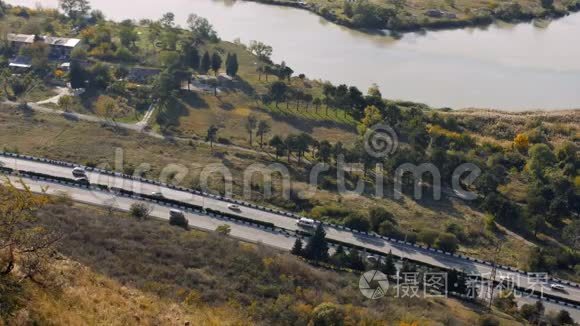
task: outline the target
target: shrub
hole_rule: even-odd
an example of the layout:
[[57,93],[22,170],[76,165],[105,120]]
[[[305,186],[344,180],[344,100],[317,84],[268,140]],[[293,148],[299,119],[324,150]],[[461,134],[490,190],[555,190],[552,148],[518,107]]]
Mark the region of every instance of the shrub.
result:
[[311,325],[318,326],[339,326],[344,324],[344,312],[340,308],[335,305],[331,303],[322,303],[315,308],[312,313]]
[[429,246],[433,246],[433,245],[438,237],[438,232],[433,230],[423,230],[419,233],[418,237],[421,242]]
[[344,223],[345,226],[350,228],[353,229],[365,232],[368,232],[370,229],[370,224],[367,218],[364,217],[356,214],[354,214],[348,217],[347,217]]
[[151,212],[151,207],[144,203],[133,203],[130,207],[130,215],[140,220],[142,220],[148,218]]
[[458,249],[458,241],[455,235],[448,233],[444,233],[439,236],[439,237],[436,242],[436,247],[440,249],[441,250],[453,253],[454,252]]
[[225,224],[218,226],[215,231],[220,234],[225,235],[229,235],[231,231],[231,227],[229,225]]

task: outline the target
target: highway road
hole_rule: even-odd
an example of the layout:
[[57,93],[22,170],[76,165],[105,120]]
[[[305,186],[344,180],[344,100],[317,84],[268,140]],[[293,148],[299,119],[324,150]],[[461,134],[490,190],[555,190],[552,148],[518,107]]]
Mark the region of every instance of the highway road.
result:
[[[455,269],[471,274],[478,274],[489,277],[492,271],[492,267],[486,264],[451,256],[406,244],[388,241],[378,237],[356,233],[330,226],[326,226],[327,238],[360,247],[386,254],[391,251],[394,255],[415,261],[447,269]],[[149,194],[153,192],[161,192],[164,197],[221,211],[227,212],[229,202],[185,192],[147,183],[94,172],[88,172],[89,180],[94,184],[103,184],[113,187],[117,187],[143,194]],[[267,232],[245,225],[223,221],[200,214],[195,215],[188,215],[191,225],[204,229],[213,230],[220,224],[229,224],[232,228],[232,236],[253,241],[259,241],[271,246],[283,249],[290,249],[294,243],[294,239],[275,232]],[[67,167],[23,159],[0,156],[0,160],[5,166],[20,170],[33,171],[60,177],[72,178],[71,169]],[[546,284],[539,285],[533,280],[522,274],[515,273],[506,269],[498,268],[497,275],[511,275],[520,287],[533,289],[569,300],[580,302],[580,289],[573,286],[564,285],[564,291],[554,291],[548,288]],[[243,206],[238,214],[250,219],[273,223],[276,227],[288,230],[299,230],[295,219],[284,215],[264,211]],[[70,187],[50,183],[52,190],[63,188],[68,192],[72,194],[75,200],[95,204],[102,204],[110,201],[112,197],[111,193],[106,192],[77,189],[73,192]],[[156,205],[153,215],[157,217],[167,218],[169,209],[165,207]],[[127,209],[133,200],[117,197],[118,206],[122,209]]]

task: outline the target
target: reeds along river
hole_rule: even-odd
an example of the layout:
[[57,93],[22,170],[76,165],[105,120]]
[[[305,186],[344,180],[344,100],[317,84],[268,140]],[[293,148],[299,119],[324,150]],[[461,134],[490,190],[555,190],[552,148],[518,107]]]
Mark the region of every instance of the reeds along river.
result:
[[[256,2],[207,0],[145,0],[135,1],[91,0],[92,7],[103,11],[107,17],[118,20],[129,18],[137,19],[146,18],[156,19],[169,11],[175,13],[177,22],[184,25],[188,14],[195,13],[209,19],[224,40],[241,39],[245,44],[251,40],[258,40],[274,46],[274,61],[284,60],[298,73],[305,73],[308,77],[355,85],[365,89],[376,82],[386,97],[423,102],[438,107],[486,107],[511,110],[579,108],[580,102],[580,13],[549,22],[524,23],[516,25],[498,24],[482,29],[475,28],[406,34],[398,40],[384,35],[371,35],[346,29],[325,21],[319,17],[304,10],[260,4]],[[38,0],[8,0],[12,4],[35,5]],[[57,0],[39,1],[44,6],[56,7]]]

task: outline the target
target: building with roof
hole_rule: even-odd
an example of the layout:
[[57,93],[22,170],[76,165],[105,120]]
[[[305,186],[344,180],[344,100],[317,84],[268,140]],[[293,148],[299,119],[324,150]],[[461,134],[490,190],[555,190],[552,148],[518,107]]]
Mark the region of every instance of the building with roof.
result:
[[59,60],[60,59],[67,59],[70,55],[73,49],[79,45],[81,41],[80,39],[48,36],[40,36],[32,34],[17,34],[9,33],[6,38],[11,44],[14,50],[18,52],[22,46],[29,45],[39,42],[45,43],[49,46],[51,59]]

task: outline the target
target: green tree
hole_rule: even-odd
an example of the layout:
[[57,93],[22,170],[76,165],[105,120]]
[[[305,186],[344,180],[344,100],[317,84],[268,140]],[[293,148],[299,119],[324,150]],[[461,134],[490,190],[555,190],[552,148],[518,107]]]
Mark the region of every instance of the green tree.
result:
[[381,266],[381,272],[388,276],[395,276],[397,273],[397,269],[395,263],[394,258],[391,249],[386,257],[384,262]]
[[200,68],[200,72],[204,74],[207,74],[211,66],[211,59],[209,53],[206,51],[203,56],[201,60]]
[[210,142],[210,147],[213,148],[213,144],[217,139],[217,134],[219,129],[217,126],[213,125],[211,125],[208,129],[207,131],[206,140]]
[[394,216],[389,212],[385,209],[381,207],[372,207],[369,211],[368,216],[369,214],[369,219],[371,228],[373,231],[378,232],[379,230],[380,225],[385,221],[394,221]]
[[332,153],[332,145],[326,140],[324,140],[320,142],[318,153],[318,156],[322,162],[329,163]]
[[261,42],[255,41],[250,41],[248,48],[249,51],[257,56],[261,61],[268,62],[270,61],[270,55],[271,57],[273,51],[272,47],[265,44]]
[[263,120],[262,120],[258,123],[257,130],[257,134],[260,138],[260,148],[263,148],[264,143],[263,139],[265,134],[269,133],[271,130],[271,128],[267,121]]
[[86,87],[87,72],[86,71],[81,65],[78,61],[74,60],[71,63],[70,67],[69,76],[69,81],[71,85],[71,88],[75,89],[84,88]]
[[217,33],[207,19],[199,16],[195,14],[190,14],[187,20],[187,24],[192,34],[192,37],[196,40],[208,40],[212,42],[217,42],[219,39]]
[[348,254],[347,259],[348,267],[353,270],[363,271],[365,270],[365,266],[361,252],[360,254],[356,249],[351,249]]
[[302,254],[303,248],[303,244],[300,238],[297,238],[291,251],[291,254],[298,256],[301,256]]
[[200,69],[200,56],[198,51],[197,48],[193,47],[187,47],[185,51],[184,60],[184,64],[188,67],[196,71]]
[[222,60],[221,56],[217,53],[213,53],[212,57],[211,58],[211,67],[214,72],[214,73],[217,77],[217,75],[222,66]]
[[545,169],[552,166],[556,161],[556,156],[546,144],[534,144],[529,150],[529,159],[527,164],[527,168],[534,176],[539,177],[543,177]]
[[125,47],[130,48],[134,48],[137,41],[138,41],[139,37],[135,28],[135,26],[131,20],[123,20],[120,24],[119,36],[121,44]]
[[252,114],[248,116],[245,126],[249,134],[249,143],[251,147],[253,144],[253,135],[254,131],[257,127],[258,123],[258,121],[255,115]]
[[284,155],[286,146],[284,141],[280,136],[276,135],[270,140],[269,145],[275,149],[276,160],[277,159],[282,155]]
[[235,54],[228,54],[228,58],[226,62],[226,74],[232,77],[236,77],[239,67],[237,56],[237,54],[233,53]]
[[175,25],[175,14],[171,12],[166,12],[168,13],[163,14],[162,18],[159,21],[162,26],[167,29],[172,29]]
[[298,157],[298,162],[301,162],[302,157],[308,150],[313,141],[312,137],[306,133],[302,133],[296,137],[294,142],[294,146],[293,146],[297,153]]
[[326,238],[326,233],[322,224],[323,223],[319,223],[316,228],[315,232],[309,239],[304,249],[304,257],[308,259],[319,261],[325,261],[329,258],[328,249],[328,244]]
[[288,90],[287,86],[284,82],[280,81],[276,81],[270,85],[269,92],[269,93],[274,100],[275,102],[276,107],[278,107],[279,102],[283,101],[285,98]]

